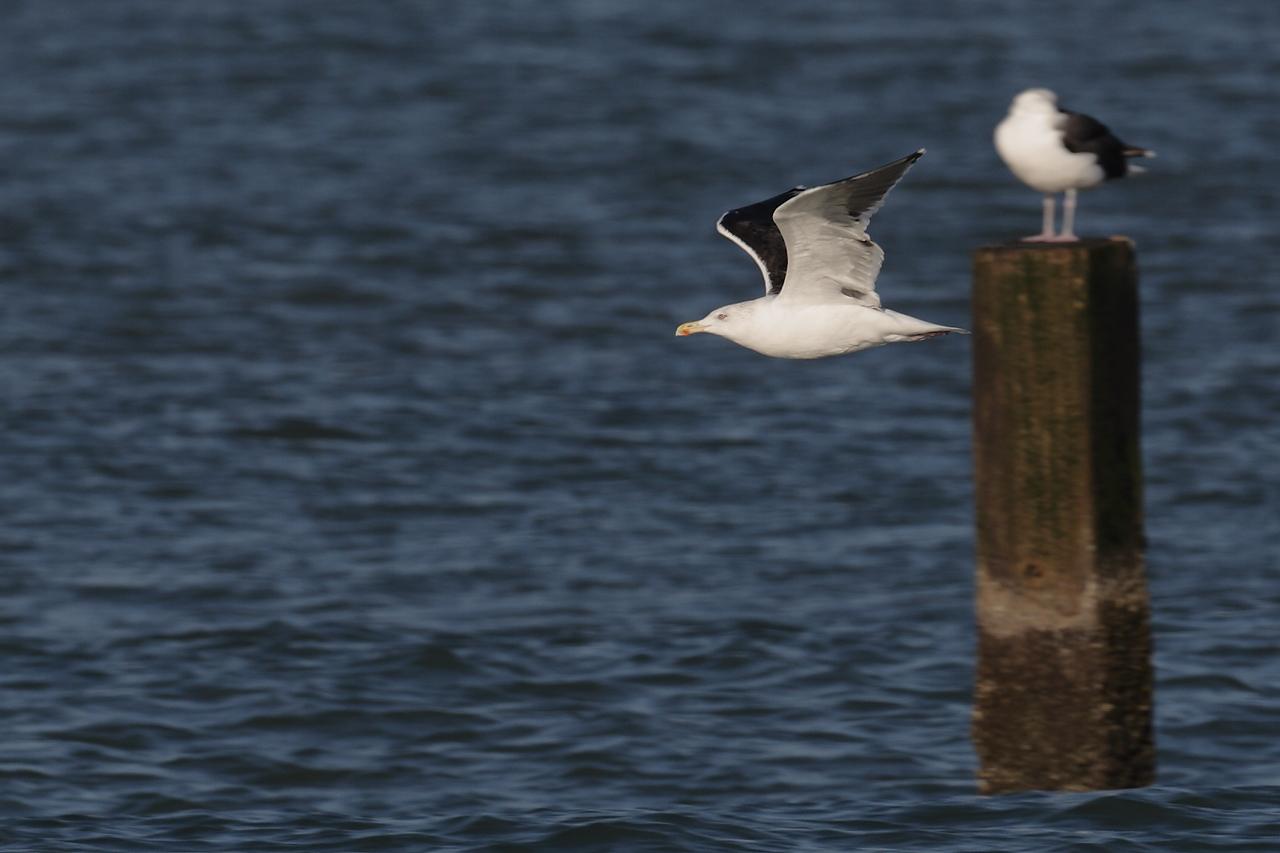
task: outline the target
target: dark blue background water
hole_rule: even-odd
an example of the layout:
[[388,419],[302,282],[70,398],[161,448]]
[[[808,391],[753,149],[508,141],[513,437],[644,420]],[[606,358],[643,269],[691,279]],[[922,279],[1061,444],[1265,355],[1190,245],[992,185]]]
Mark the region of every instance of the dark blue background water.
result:
[[[0,574],[0,805],[5,849],[162,850],[1276,850],[1280,837],[1280,675],[1274,630],[1280,605],[1280,301],[1272,260],[1280,233],[1278,5],[1265,0],[1225,4],[1075,3],[1033,13],[1011,2],[660,4],[633,2],[27,2],[0,9],[0,380],[2,391]],[[1082,196],[1082,232],[1133,236],[1142,266],[1149,557],[1158,671],[1159,785],[1131,792],[978,798],[968,731],[973,651],[968,339],[949,338],[808,364],[771,361],[713,338],[673,339],[675,324],[759,292],[756,268],[711,228],[722,209],[930,149],[875,222],[889,258],[880,285],[888,305],[940,322],[967,325],[970,249],[1035,230],[1039,201],[997,162],[989,135],[1015,91],[1042,84],[1159,154],[1148,175]]]

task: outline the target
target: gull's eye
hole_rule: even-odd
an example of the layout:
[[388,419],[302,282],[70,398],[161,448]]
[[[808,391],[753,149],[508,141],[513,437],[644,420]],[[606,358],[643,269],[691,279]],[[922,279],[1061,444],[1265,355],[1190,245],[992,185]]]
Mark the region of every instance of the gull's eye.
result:
[[716,315],[716,319],[721,320],[728,320],[728,313],[720,313]]

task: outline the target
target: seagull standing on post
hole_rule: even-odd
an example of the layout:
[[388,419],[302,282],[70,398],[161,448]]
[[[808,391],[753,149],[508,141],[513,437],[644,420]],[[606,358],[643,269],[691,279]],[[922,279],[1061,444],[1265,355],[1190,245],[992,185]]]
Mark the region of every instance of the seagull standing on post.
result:
[[717,223],[717,231],[748,253],[759,266],[765,281],[765,296],[718,308],[699,321],[680,324],[675,334],[682,336],[704,332],[718,335],[769,357],[809,359],[849,353],[893,342],[914,341],[965,330],[932,323],[882,308],[874,285],[885,255],[866,233],[867,224],[898,180],[924,153],[923,149],[895,162],[843,180],[812,188],[796,187],[762,202],[726,212]]
[[[1145,171],[1127,162],[1130,157],[1155,157],[1152,151],[1123,143],[1103,124],[1092,117],[1060,108],[1055,93],[1042,87],[1024,90],[1013,99],[1008,115],[995,129],[994,140],[999,155],[1015,176],[1032,188],[1044,194],[1041,233],[1024,238],[1028,241],[1067,242],[1079,240],[1074,231],[1077,191],[1097,186],[1108,180],[1124,177],[1128,173]],[[1054,234],[1055,195],[1064,192],[1062,232]]]

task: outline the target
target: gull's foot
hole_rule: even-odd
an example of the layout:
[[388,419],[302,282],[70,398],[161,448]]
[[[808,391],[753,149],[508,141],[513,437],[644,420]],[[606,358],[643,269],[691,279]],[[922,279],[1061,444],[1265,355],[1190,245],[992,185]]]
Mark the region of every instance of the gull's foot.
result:
[[1057,236],[1052,233],[1042,233],[1034,235],[1028,236],[1021,238],[1021,242],[1054,242],[1057,240]]

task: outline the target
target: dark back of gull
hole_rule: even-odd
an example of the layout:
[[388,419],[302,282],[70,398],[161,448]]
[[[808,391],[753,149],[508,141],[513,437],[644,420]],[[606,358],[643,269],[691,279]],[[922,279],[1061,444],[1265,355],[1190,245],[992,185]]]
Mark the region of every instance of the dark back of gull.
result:
[[[1280,582],[1278,297],[1272,262],[1280,194],[1273,111],[1275,3],[1071,5],[1044,17],[1003,2],[898,4],[674,7],[634,3],[81,3],[9,7],[0,59],[0,278],[3,282],[2,585],[5,845],[10,849],[193,850],[1029,850],[1076,842],[1101,848],[1187,849],[1198,836],[1259,850],[1273,844],[1280,750],[1273,635]],[[999,163],[990,138],[1013,93],[1037,84],[1161,152],[1150,171],[1088,198],[1087,234],[1132,236],[1141,262],[1148,548],[1157,666],[1158,785],[1124,793],[978,798],[968,733],[973,651],[968,339],[809,363],[771,361],[717,339],[673,340],[670,328],[712,304],[759,295],[759,271],[713,229],[722,211],[929,148],[871,228],[889,258],[878,285],[895,309],[966,327],[971,249],[1035,227],[1036,201]]]

